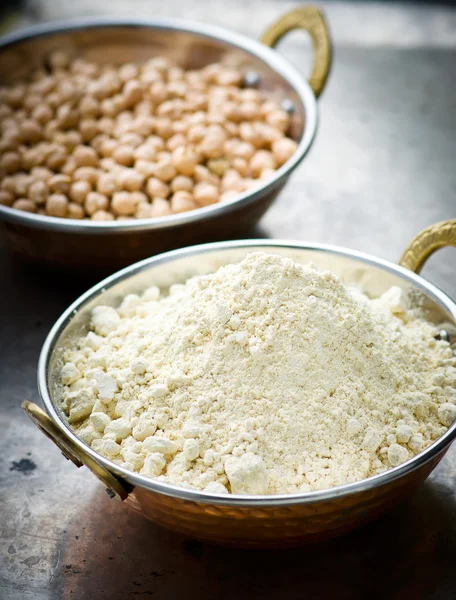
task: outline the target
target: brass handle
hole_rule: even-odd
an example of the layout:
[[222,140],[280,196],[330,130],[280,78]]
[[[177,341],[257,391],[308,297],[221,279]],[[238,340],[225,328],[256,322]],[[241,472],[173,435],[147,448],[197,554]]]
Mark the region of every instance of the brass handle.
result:
[[21,406],[32,421],[42,432],[58,446],[66,458],[70,460],[78,467],[85,466],[95,474],[105,486],[107,492],[110,497],[124,500],[128,497],[128,492],[121,481],[109,471],[100,465],[87,453],[81,449],[69,438],[64,436],[61,431],[50,417],[36,404],[28,401],[23,401]]
[[313,69],[309,80],[309,84],[317,98],[320,95],[326,83],[330,70],[332,55],[332,47],[330,35],[327,23],[321,10],[315,6],[307,5],[296,9],[284,15],[267,29],[261,37],[261,41],[269,47],[274,48],[283,36],[293,30],[302,29],[308,32],[311,36],[314,50]]
[[430,226],[421,231],[410,243],[404,252],[399,262],[400,265],[413,271],[419,273],[427,260],[436,250],[448,246],[456,246],[456,220],[448,220]]

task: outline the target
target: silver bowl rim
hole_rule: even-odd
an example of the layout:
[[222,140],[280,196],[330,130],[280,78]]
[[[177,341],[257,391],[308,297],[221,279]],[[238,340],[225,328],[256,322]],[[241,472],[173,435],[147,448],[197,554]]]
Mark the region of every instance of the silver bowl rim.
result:
[[86,29],[121,27],[144,28],[185,32],[209,39],[225,42],[261,60],[282,77],[287,80],[299,97],[304,106],[305,114],[304,132],[292,157],[276,171],[274,177],[255,188],[227,201],[175,215],[154,218],[107,222],[102,222],[60,218],[38,215],[0,205],[0,219],[41,229],[49,229],[63,232],[101,234],[165,229],[200,221],[232,212],[252,204],[266,194],[285,184],[286,179],[304,158],[311,146],[317,129],[317,105],[315,95],[302,74],[286,59],[273,49],[260,42],[238,33],[213,25],[185,20],[162,18],[147,19],[118,17],[112,18],[99,17],[75,19],[33,26],[19,32],[14,32],[0,39],[0,52],[10,46],[39,37]]
[[63,434],[68,437],[80,448],[109,471],[131,486],[137,486],[150,491],[180,499],[208,504],[249,508],[283,507],[311,503],[328,501],[373,489],[389,483],[407,475],[429,462],[450,446],[456,436],[456,422],[439,438],[419,454],[398,466],[360,481],[327,489],[296,494],[256,495],[225,495],[210,493],[160,482],[134,472],[127,470],[97,453],[81,441],[65,422],[52,402],[47,383],[47,376],[50,358],[59,338],[75,314],[86,304],[116,284],[151,267],[185,257],[226,249],[249,248],[272,248],[314,250],[358,260],[365,264],[375,266],[398,276],[421,290],[447,311],[456,321],[456,303],[443,291],[419,275],[400,266],[372,255],[337,246],[284,240],[252,239],[248,240],[204,244],[171,251],[138,262],[115,273],[89,289],[66,309],[51,329],[43,345],[39,359],[37,376],[39,393],[48,413]]

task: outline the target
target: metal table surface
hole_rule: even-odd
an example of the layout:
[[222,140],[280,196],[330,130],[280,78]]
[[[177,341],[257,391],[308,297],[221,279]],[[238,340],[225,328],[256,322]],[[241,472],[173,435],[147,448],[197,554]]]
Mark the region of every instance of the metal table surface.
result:
[[[77,469],[21,414],[21,399],[38,401],[35,380],[37,358],[46,333],[64,308],[90,284],[73,278],[71,272],[57,278],[20,264],[8,254],[0,241],[0,270],[2,278],[0,337],[0,600],[122,600],[140,597],[220,599],[229,598],[398,598],[445,600],[456,597],[456,446],[451,450],[432,475],[406,502],[388,515],[344,537],[319,545],[280,551],[248,551],[217,548],[164,531],[106,496],[101,486],[86,469]],[[324,242],[349,246],[396,261],[409,239],[424,226],[456,215],[456,152],[456,51],[446,22],[442,23],[442,45],[435,39],[400,46],[338,43],[333,72],[320,104],[321,126],[310,154],[253,235]],[[424,274],[456,298],[455,249],[438,252],[425,268]],[[304,48],[298,35],[283,44],[284,54],[299,62]],[[252,26],[251,34],[258,34],[267,21]],[[265,11],[271,13],[272,0],[268,0]]]

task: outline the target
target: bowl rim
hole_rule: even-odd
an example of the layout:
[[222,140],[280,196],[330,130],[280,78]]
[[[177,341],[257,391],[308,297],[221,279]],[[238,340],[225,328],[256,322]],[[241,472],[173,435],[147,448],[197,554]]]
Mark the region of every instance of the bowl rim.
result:
[[251,508],[282,507],[318,502],[328,501],[366,491],[382,486],[407,475],[440,456],[450,445],[456,436],[456,421],[451,425],[445,433],[419,454],[398,466],[384,472],[356,482],[322,490],[293,494],[255,495],[216,494],[157,481],[135,472],[127,470],[99,454],[79,439],[65,422],[52,401],[47,381],[48,368],[51,356],[56,346],[56,341],[70,323],[72,317],[88,302],[100,295],[114,285],[150,268],[160,264],[170,263],[177,259],[220,250],[243,248],[272,248],[312,250],[358,260],[365,264],[374,266],[398,276],[417,287],[449,313],[456,322],[456,303],[443,291],[419,275],[389,261],[365,253],[338,246],[285,240],[251,239],[238,241],[218,242],[188,247],[168,252],[140,261],[121,270],[106,278],[85,292],[66,309],[53,326],[45,340],[39,357],[37,377],[38,390],[47,412],[64,435],[68,437],[95,460],[121,480],[125,481],[131,486],[187,501],[235,507]]
[[117,17],[88,17],[42,24],[9,34],[0,39],[0,52],[14,45],[41,37],[88,29],[124,27],[141,28],[190,33],[200,37],[224,42],[245,52],[262,61],[287,81],[297,94],[304,107],[305,115],[304,131],[293,156],[275,172],[274,177],[232,199],[183,213],[161,217],[109,222],[58,218],[31,213],[0,205],[0,219],[12,223],[18,223],[36,228],[83,234],[107,234],[117,232],[125,233],[141,230],[167,229],[230,213],[250,205],[266,194],[284,185],[287,178],[303,159],[310,148],[316,133],[318,120],[316,98],[304,76],[286,59],[275,50],[242,34],[215,25],[171,18],[157,18],[149,19]]

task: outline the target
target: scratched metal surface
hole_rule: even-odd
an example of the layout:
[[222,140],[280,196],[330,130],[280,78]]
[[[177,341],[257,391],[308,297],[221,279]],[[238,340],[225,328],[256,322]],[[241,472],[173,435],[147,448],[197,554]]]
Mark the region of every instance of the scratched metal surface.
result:
[[[23,398],[38,401],[35,382],[36,360],[46,333],[61,311],[90,284],[67,277],[58,280],[20,265],[7,254],[0,239],[0,272],[2,276],[0,335],[0,600],[123,600],[149,596],[167,600],[192,597],[204,599],[245,598],[406,598],[444,600],[454,598],[456,586],[456,447],[451,450],[429,480],[400,507],[378,521],[344,537],[322,545],[283,551],[244,551],[215,548],[164,531],[104,495],[100,485],[85,469],[77,470],[27,420],[18,406]],[[455,49],[434,39],[412,47],[338,45],[332,78],[320,103],[321,124],[315,147],[254,235],[322,241],[354,247],[395,261],[408,241],[422,226],[456,215],[456,172]],[[456,298],[455,250],[446,250],[433,257],[423,273]],[[282,46],[288,57],[299,62],[304,48],[298,35]]]

